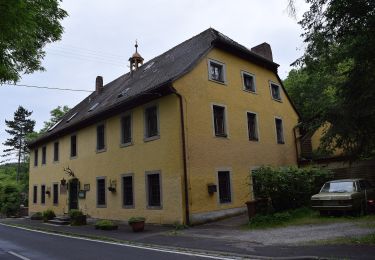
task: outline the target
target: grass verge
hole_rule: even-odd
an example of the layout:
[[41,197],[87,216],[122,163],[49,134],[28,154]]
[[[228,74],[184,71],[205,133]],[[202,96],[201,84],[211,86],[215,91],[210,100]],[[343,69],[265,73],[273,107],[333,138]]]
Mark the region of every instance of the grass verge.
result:
[[300,208],[294,210],[286,211],[272,214],[264,215],[257,215],[249,221],[249,222],[245,227],[245,229],[263,229],[279,227],[284,227],[294,225],[307,225],[322,224],[335,223],[350,222],[357,223],[361,227],[375,228],[375,215],[368,215],[359,217],[347,216],[320,216],[319,213],[308,208]]
[[357,244],[366,245],[375,245],[375,234],[369,234],[369,235],[350,237],[341,237],[333,239],[321,240],[319,240],[311,242],[311,244],[318,245],[339,245],[337,244],[344,245],[354,245],[352,244],[359,245]]

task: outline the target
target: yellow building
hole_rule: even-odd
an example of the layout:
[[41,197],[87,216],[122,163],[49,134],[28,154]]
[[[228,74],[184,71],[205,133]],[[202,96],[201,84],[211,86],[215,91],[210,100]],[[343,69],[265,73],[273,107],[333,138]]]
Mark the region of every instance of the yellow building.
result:
[[31,213],[50,208],[61,215],[76,207],[93,218],[125,220],[133,216],[144,216],[149,223],[171,224],[176,222],[194,224],[239,213],[244,211],[245,202],[252,199],[252,190],[249,184],[252,169],[262,165],[293,165],[297,163],[297,155],[294,129],[298,121],[298,115],[286,93],[277,74],[277,64],[272,61],[271,47],[264,42],[250,50],[213,29],[209,29],[144,64],[142,58],[137,51],[130,59],[131,71],[104,86],[102,77],[97,77],[95,91],[70,111],[44,135],[31,144],[29,209]]

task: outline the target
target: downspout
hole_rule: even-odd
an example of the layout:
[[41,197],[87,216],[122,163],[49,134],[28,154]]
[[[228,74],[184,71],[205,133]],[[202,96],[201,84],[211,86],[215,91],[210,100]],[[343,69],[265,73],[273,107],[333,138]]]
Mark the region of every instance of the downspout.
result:
[[297,162],[297,166],[300,167],[300,163],[298,149],[297,141],[296,132],[297,127],[299,127],[299,124],[297,124],[294,128],[293,126],[293,131],[295,144],[296,156]]
[[185,205],[185,215],[186,225],[190,225],[189,201],[188,181],[187,172],[187,159],[186,152],[185,131],[184,115],[183,106],[183,99],[181,95],[172,87],[171,88],[172,92],[179,98],[180,110],[180,120],[181,128],[182,146],[183,158],[184,178],[184,185]]

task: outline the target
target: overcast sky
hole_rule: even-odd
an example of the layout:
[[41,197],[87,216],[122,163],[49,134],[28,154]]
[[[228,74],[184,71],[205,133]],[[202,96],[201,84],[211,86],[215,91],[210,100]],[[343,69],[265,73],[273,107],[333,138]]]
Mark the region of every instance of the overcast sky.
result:
[[[138,40],[140,54],[147,61],[210,27],[219,31],[248,48],[267,41],[272,47],[274,61],[279,64],[279,75],[283,80],[291,68],[289,64],[302,55],[304,46],[300,35],[302,31],[297,22],[307,8],[303,1],[297,1],[297,20],[287,15],[287,0],[234,0],[230,1],[224,0],[152,0],[147,1],[113,0],[100,1],[84,0],[64,0],[61,7],[70,14],[62,23],[65,29],[61,41],[48,45],[43,65],[46,71],[23,76],[19,84],[33,85],[50,87],[95,90],[95,76],[100,75],[104,77],[104,85],[128,71],[128,58],[134,53],[134,41]],[[12,119],[14,111],[21,105],[33,112],[32,117],[36,122],[36,131],[41,129],[44,121],[50,118],[49,112],[59,105],[74,106],[90,93],[62,91],[9,86],[2,85],[0,89],[0,154],[4,148],[2,144],[8,136],[5,132],[5,119]]]

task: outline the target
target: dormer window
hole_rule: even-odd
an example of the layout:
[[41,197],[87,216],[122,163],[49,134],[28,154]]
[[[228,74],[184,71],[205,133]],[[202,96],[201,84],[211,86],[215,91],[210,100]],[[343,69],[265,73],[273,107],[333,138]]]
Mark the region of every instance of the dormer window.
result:
[[209,60],[208,65],[209,76],[209,80],[216,81],[216,82],[225,83],[226,79],[225,70],[225,64],[222,63],[217,61]]

